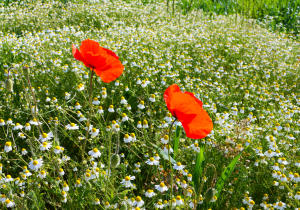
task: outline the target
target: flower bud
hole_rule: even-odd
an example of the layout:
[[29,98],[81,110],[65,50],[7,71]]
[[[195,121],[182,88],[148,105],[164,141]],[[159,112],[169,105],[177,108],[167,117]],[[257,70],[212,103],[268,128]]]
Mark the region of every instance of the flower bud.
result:
[[118,167],[120,163],[120,156],[117,154],[113,154],[111,157],[111,167],[114,168]]
[[5,85],[8,92],[13,92],[13,80],[9,79],[8,78],[5,82]]

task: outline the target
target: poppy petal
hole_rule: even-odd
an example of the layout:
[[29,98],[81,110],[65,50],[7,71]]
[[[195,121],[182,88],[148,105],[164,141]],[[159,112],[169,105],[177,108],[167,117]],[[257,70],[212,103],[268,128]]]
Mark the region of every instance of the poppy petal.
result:
[[95,56],[99,55],[101,51],[103,51],[101,46],[100,46],[98,42],[97,42],[93,40],[87,39],[83,41],[82,42],[80,47],[80,51],[83,57],[85,57],[87,52],[88,53],[93,54],[93,56]]
[[124,67],[121,62],[113,57],[110,58],[114,60],[114,61],[110,63],[108,68],[106,69],[100,68],[96,68],[95,71],[98,76],[100,76],[102,81],[106,83],[108,83],[118,78],[123,72]]
[[181,122],[188,138],[199,139],[206,137],[210,133],[213,128],[213,124],[211,119],[206,111],[202,107],[203,104],[202,101],[196,98],[193,93],[189,92],[181,92],[179,87],[175,83],[167,88],[164,94],[164,98],[168,108],[171,113],[175,117]]
[[76,59],[83,62],[83,58],[80,52],[73,43],[72,46],[72,53],[75,59]]
[[213,128],[213,124],[211,119],[207,113],[204,109],[202,109],[196,117],[195,117],[189,122],[183,122],[182,124],[184,129],[186,133],[186,136],[193,139],[200,139],[205,137],[210,133]]
[[174,97],[173,93],[179,92],[180,94],[180,89],[178,85],[176,84],[174,84],[170,86],[165,90],[164,97],[164,99],[169,110],[174,117],[175,113],[174,111],[175,111],[172,107],[171,102],[174,100],[172,100]]
[[119,57],[112,51],[106,48],[103,48],[108,54],[116,58],[117,59],[119,59]]
[[194,96],[194,94],[190,92],[185,92],[185,94],[191,95],[195,100],[201,107],[203,106],[203,102]]

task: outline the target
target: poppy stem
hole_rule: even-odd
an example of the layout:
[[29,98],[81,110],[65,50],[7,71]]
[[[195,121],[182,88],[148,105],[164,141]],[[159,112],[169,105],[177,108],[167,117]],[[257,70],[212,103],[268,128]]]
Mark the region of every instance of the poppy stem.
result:
[[[170,210],[172,209],[172,204],[173,188],[173,169],[171,160],[170,147],[170,141],[169,144],[168,149],[168,153],[170,168],[170,182],[171,186],[170,189],[171,187],[170,192]],[[177,119],[175,117],[175,119],[171,124],[169,130],[169,141],[171,140],[172,130],[172,128]]]
[[92,98],[93,88],[93,84],[92,82],[94,74],[94,70],[93,69],[90,71],[89,84],[89,106],[88,119],[86,125],[87,125],[86,132],[86,137],[83,145],[82,152],[82,161],[84,158],[86,142],[88,141],[89,128],[91,123],[92,107]]

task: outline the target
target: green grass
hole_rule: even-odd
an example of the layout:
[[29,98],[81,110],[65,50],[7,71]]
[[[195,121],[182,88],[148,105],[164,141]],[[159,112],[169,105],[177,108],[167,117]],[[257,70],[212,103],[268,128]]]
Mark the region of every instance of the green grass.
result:
[[256,19],[263,23],[267,23],[267,27],[273,30],[285,31],[295,35],[299,35],[299,28],[300,2],[297,0],[183,0],[179,2],[181,7],[185,13],[192,9],[201,9],[206,12],[212,12],[218,14],[228,15],[237,13],[246,17]]

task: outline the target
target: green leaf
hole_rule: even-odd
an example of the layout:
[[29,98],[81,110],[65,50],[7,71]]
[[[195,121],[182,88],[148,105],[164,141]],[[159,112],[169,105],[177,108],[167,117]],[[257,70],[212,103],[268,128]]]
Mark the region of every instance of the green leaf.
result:
[[204,154],[205,149],[205,145],[201,145],[200,147],[200,151],[197,155],[196,160],[196,164],[194,168],[193,175],[193,181],[195,188],[196,193],[198,194],[199,192],[200,182],[200,178],[202,174],[203,169],[202,165],[205,159]]
[[173,150],[174,153],[173,158],[175,158],[177,154],[179,146],[179,141],[181,136],[182,130],[183,129],[179,126],[177,126],[176,129],[174,141]]
[[169,157],[170,156],[159,147],[156,145],[152,143],[150,143],[151,145],[157,149],[162,156],[163,158],[164,159],[168,161],[170,160],[172,164],[176,164],[177,163],[171,156]]
[[230,176],[234,169],[238,161],[242,154],[242,152],[236,156],[224,170],[218,180],[216,184],[217,193],[216,195],[218,198],[220,194],[226,181]]
[[169,157],[172,164],[176,164],[176,162],[173,158],[168,156],[168,154],[163,151],[163,150],[158,147],[159,148],[157,148],[160,154],[162,155],[163,159],[164,159],[168,161],[169,161]]

